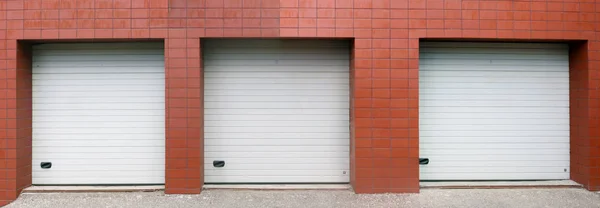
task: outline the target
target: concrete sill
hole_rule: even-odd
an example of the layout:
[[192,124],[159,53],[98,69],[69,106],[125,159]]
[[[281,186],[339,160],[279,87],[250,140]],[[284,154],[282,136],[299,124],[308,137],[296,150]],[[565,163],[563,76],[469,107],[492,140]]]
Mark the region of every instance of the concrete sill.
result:
[[251,185],[245,184],[241,185],[219,184],[208,184],[203,186],[205,190],[206,189],[227,189],[250,190],[349,190],[351,189],[350,185],[346,184],[268,184],[264,184]]
[[493,189],[526,188],[583,188],[583,186],[571,180],[552,180],[550,181],[459,181],[455,182],[451,181],[439,182],[420,182],[420,187],[424,189],[428,188],[435,189]]
[[72,192],[76,193],[87,192],[145,192],[164,191],[164,185],[150,185],[148,186],[32,186],[27,188],[23,190],[23,193],[57,193]]

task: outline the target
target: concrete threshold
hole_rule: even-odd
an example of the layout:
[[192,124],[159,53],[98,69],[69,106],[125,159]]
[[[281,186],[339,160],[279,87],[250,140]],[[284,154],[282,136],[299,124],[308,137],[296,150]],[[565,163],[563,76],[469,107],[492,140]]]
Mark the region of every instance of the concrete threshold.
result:
[[23,193],[60,193],[71,192],[75,193],[90,192],[149,192],[160,191],[164,190],[164,185],[151,185],[145,186],[140,186],[31,186],[23,190]]
[[255,184],[257,185],[251,184],[208,184],[203,186],[204,189],[227,189],[250,190],[349,190],[351,189],[350,185],[346,184]]
[[571,180],[551,180],[547,181],[454,181],[432,182],[420,182],[420,187],[425,189],[429,188],[434,189],[506,189],[517,188],[521,189],[526,188],[583,188],[583,185],[577,183]]

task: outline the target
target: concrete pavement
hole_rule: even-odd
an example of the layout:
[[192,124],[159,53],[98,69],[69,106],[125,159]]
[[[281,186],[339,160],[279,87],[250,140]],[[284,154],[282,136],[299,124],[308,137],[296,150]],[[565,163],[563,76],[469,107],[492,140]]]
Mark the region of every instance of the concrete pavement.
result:
[[497,208],[513,207],[536,208],[600,208],[600,194],[587,191],[583,189],[422,189],[420,194],[379,194],[357,195],[348,190],[314,190],[294,191],[290,190],[276,191],[242,190],[205,190],[201,195],[165,195],[161,192],[112,193],[29,193],[21,195],[18,200],[7,206],[9,208],[33,208],[58,207],[62,208],[129,207],[135,208],[160,207],[170,208],[181,207],[210,207],[221,208],[258,207],[262,208],[275,207],[279,208],[296,207],[308,208],[353,207],[371,207],[375,208],[394,207],[412,207],[435,208],[439,207],[476,208]]

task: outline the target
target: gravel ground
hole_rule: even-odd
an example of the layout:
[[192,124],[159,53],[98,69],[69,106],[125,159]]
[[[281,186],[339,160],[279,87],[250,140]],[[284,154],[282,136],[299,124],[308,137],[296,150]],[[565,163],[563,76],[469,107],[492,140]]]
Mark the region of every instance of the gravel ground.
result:
[[21,195],[18,200],[7,206],[7,208],[34,208],[46,207],[75,208],[100,207],[104,208],[115,207],[138,207],[142,208],[153,207],[175,208],[180,207],[204,207],[227,208],[252,207],[269,208],[300,207],[304,208],[357,207],[371,207],[375,208],[392,207],[448,207],[473,208],[517,207],[536,208],[540,207],[575,208],[600,208],[600,194],[591,192],[581,189],[459,189],[455,190],[441,189],[423,189],[420,194],[379,194],[357,195],[349,191],[262,191],[240,190],[205,190],[201,195],[165,195],[161,192],[139,193],[60,193],[26,194]]

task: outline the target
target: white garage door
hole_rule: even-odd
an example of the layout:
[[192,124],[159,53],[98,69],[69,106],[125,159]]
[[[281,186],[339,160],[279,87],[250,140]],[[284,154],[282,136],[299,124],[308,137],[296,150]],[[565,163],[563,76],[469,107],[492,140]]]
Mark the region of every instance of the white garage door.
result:
[[[165,97],[164,52],[162,43],[91,43],[89,44],[46,44],[34,46],[33,55],[33,184],[164,184],[165,150]],[[46,169],[40,168],[43,162],[50,162],[53,167]]]
[[516,180],[569,179],[569,85],[568,46],[563,44],[469,43],[421,43],[420,61],[420,157],[430,159],[430,164],[421,166],[421,180]]
[[[205,182],[210,183],[310,183],[349,182],[349,45],[344,42],[330,41],[270,40],[212,40],[204,43],[205,95]],[[225,161],[225,167],[214,167],[213,161]]]

